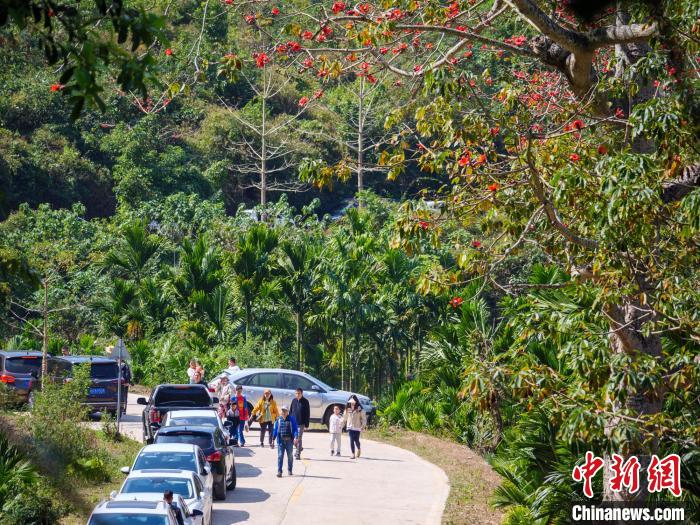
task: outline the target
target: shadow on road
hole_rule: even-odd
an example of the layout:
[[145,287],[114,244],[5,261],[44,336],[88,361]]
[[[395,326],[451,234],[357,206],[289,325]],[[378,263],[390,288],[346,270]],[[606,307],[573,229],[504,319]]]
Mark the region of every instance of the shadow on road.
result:
[[343,478],[341,478],[330,476],[324,476],[308,475],[304,474],[297,477],[307,478],[320,479],[327,479],[338,480]]
[[405,462],[402,460],[393,459],[379,458],[374,458],[363,456],[356,461],[361,462],[364,460],[374,461],[395,462]]
[[237,461],[236,466],[237,478],[250,478],[259,476],[262,472],[262,470],[249,464],[245,463],[238,463]]
[[[238,486],[233,493],[230,493],[226,499],[227,502],[236,503],[256,503],[265,501],[270,498],[270,494],[261,489],[256,488],[244,487]],[[219,512],[217,508],[217,517]]]
[[220,521],[227,524],[233,524],[247,521],[251,515],[245,511],[239,510],[217,509],[216,512],[216,522]]
[[255,455],[255,452],[249,448],[243,447],[236,447],[235,450],[235,456],[238,457],[251,457]]

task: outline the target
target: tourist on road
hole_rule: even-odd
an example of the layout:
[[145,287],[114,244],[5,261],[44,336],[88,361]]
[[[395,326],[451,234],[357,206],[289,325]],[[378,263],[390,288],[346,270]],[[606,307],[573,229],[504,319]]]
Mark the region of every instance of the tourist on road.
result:
[[297,443],[299,427],[293,415],[289,415],[289,408],[283,405],[280,409],[281,415],[276,419],[273,432],[273,438],[276,439],[278,447],[277,477],[281,477],[284,456],[285,452],[287,456],[288,475],[293,475],[293,446]]
[[295,392],[295,399],[292,400],[290,407],[290,413],[295,419],[299,426],[298,437],[296,445],[296,459],[301,459],[300,455],[303,449],[303,442],[302,444],[304,430],[308,429],[310,421],[310,406],[308,400],[303,395],[303,388],[297,388]]
[[198,365],[198,363],[196,359],[191,359],[189,363],[189,368],[187,369],[187,373],[189,380],[190,383],[192,383],[193,376],[197,369]]
[[357,397],[353,394],[348,401],[344,415],[344,422],[346,423],[348,432],[350,438],[351,458],[359,458],[361,454],[360,434],[362,430],[366,429],[367,421],[366,415],[362,409],[361,405]]
[[200,371],[196,370],[190,380],[190,384],[200,384],[207,385],[206,381],[204,380],[202,375]]
[[238,417],[238,424],[236,428],[237,433],[238,445],[242,447],[245,446],[244,430],[246,426],[249,417],[246,397],[242,394],[243,389],[241,385],[236,386],[236,396],[232,401],[231,409],[233,417]]
[[163,497],[164,501],[169,505],[175,514],[178,525],[184,525],[184,520],[182,512],[178,505],[174,503],[173,498],[174,495],[172,490],[165,490]]
[[229,373],[232,374],[241,370],[239,366],[237,364],[235,357],[230,357],[228,361],[228,368],[225,370]]
[[227,406],[229,405],[234,394],[233,386],[230,384],[228,376],[223,375],[220,380],[216,388],[216,397],[218,397],[219,401]]
[[263,394],[263,395],[251,413],[251,418],[257,414],[260,416],[259,419],[261,429],[260,432],[260,446],[264,448],[264,440],[266,431],[268,432],[269,438],[269,444],[270,448],[274,448],[273,441],[273,426],[280,414],[276,403],[270,390],[266,389]]
[[344,419],[340,412],[340,407],[336,404],[333,409],[333,413],[330,417],[329,422],[329,431],[331,438],[330,443],[331,451],[331,455],[341,456],[341,444],[342,430],[344,423]]

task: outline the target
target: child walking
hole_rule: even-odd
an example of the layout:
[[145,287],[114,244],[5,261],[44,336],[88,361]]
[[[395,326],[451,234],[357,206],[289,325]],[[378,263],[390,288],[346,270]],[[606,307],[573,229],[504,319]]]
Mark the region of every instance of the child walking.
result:
[[329,431],[331,438],[330,444],[331,448],[331,455],[341,456],[341,442],[342,430],[344,422],[343,417],[340,413],[340,407],[336,405],[334,408],[334,413],[330,416],[329,423]]

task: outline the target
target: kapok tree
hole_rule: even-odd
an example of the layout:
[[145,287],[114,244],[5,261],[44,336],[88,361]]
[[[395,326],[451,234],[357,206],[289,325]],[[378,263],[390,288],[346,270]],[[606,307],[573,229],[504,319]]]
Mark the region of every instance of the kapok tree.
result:
[[[384,158],[396,171],[412,156],[424,170],[445,176],[448,217],[481,226],[495,235],[456,247],[461,271],[480,273],[507,294],[528,284],[499,282],[493,276],[499,263],[528,243],[534,243],[573,277],[575,292],[593,294],[596,314],[606,325],[610,348],[610,380],[580,385],[589,411],[576,410],[577,423],[570,422],[573,412],[561,411],[561,416],[603,449],[644,457],[658,449],[660,436],[687,444],[693,440],[663,411],[666,402],[692,403],[688,385],[697,380],[696,359],[700,334],[697,311],[700,213],[697,102],[687,95],[697,90],[697,22],[691,1],[616,6],[583,21],[564,8],[564,2],[527,0],[441,2],[428,0],[329,5],[308,7],[307,54],[324,61],[324,69],[341,68],[349,53],[371,65],[370,73],[390,72],[409,79],[424,78],[424,93],[430,100],[416,111],[418,142],[402,136]],[[403,233],[439,236],[440,221],[428,216],[410,216],[403,225]],[[646,490],[633,494],[606,494],[610,498],[643,498]]]

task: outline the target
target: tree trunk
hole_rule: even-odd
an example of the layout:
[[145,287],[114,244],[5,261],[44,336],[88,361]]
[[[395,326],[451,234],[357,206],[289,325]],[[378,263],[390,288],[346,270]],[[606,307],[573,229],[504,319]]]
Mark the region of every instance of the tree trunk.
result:
[[297,363],[297,369],[302,370],[305,364],[302,354],[302,323],[303,321],[301,312],[296,312],[294,316],[295,317],[296,331],[296,341]]
[[[358,112],[358,127],[357,144],[358,148],[357,155],[357,189],[358,193],[362,192],[364,188],[363,182],[364,158],[364,153],[363,149],[364,145],[364,121],[363,110],[365,80],[363,76],[360,80],[359,107]],[[358,202],[359,207],[365,207],[360,197]]]
[[342,323],[341,346],[341,359],[340,357],[341,365],[341,388],[346,390],[345,365],[346,343],[346,323],[344,318]]
[[262,98],[262,115],[261,138],[261,155],[260,162],[261,160],[260,183],[260,203],[263,209],[263,215],[262,219],[265,223],[267,219],[265,208],[267,200],[267,154],[266,131],[266,93]]
[[48,368],[47,358],[48,348],[48,278],[45,277],[42,282],[44,289],[44,299],[42,312],[43,318],[42,348],[42,366],[41,370],[42,380],[42,390],[44,386]]

